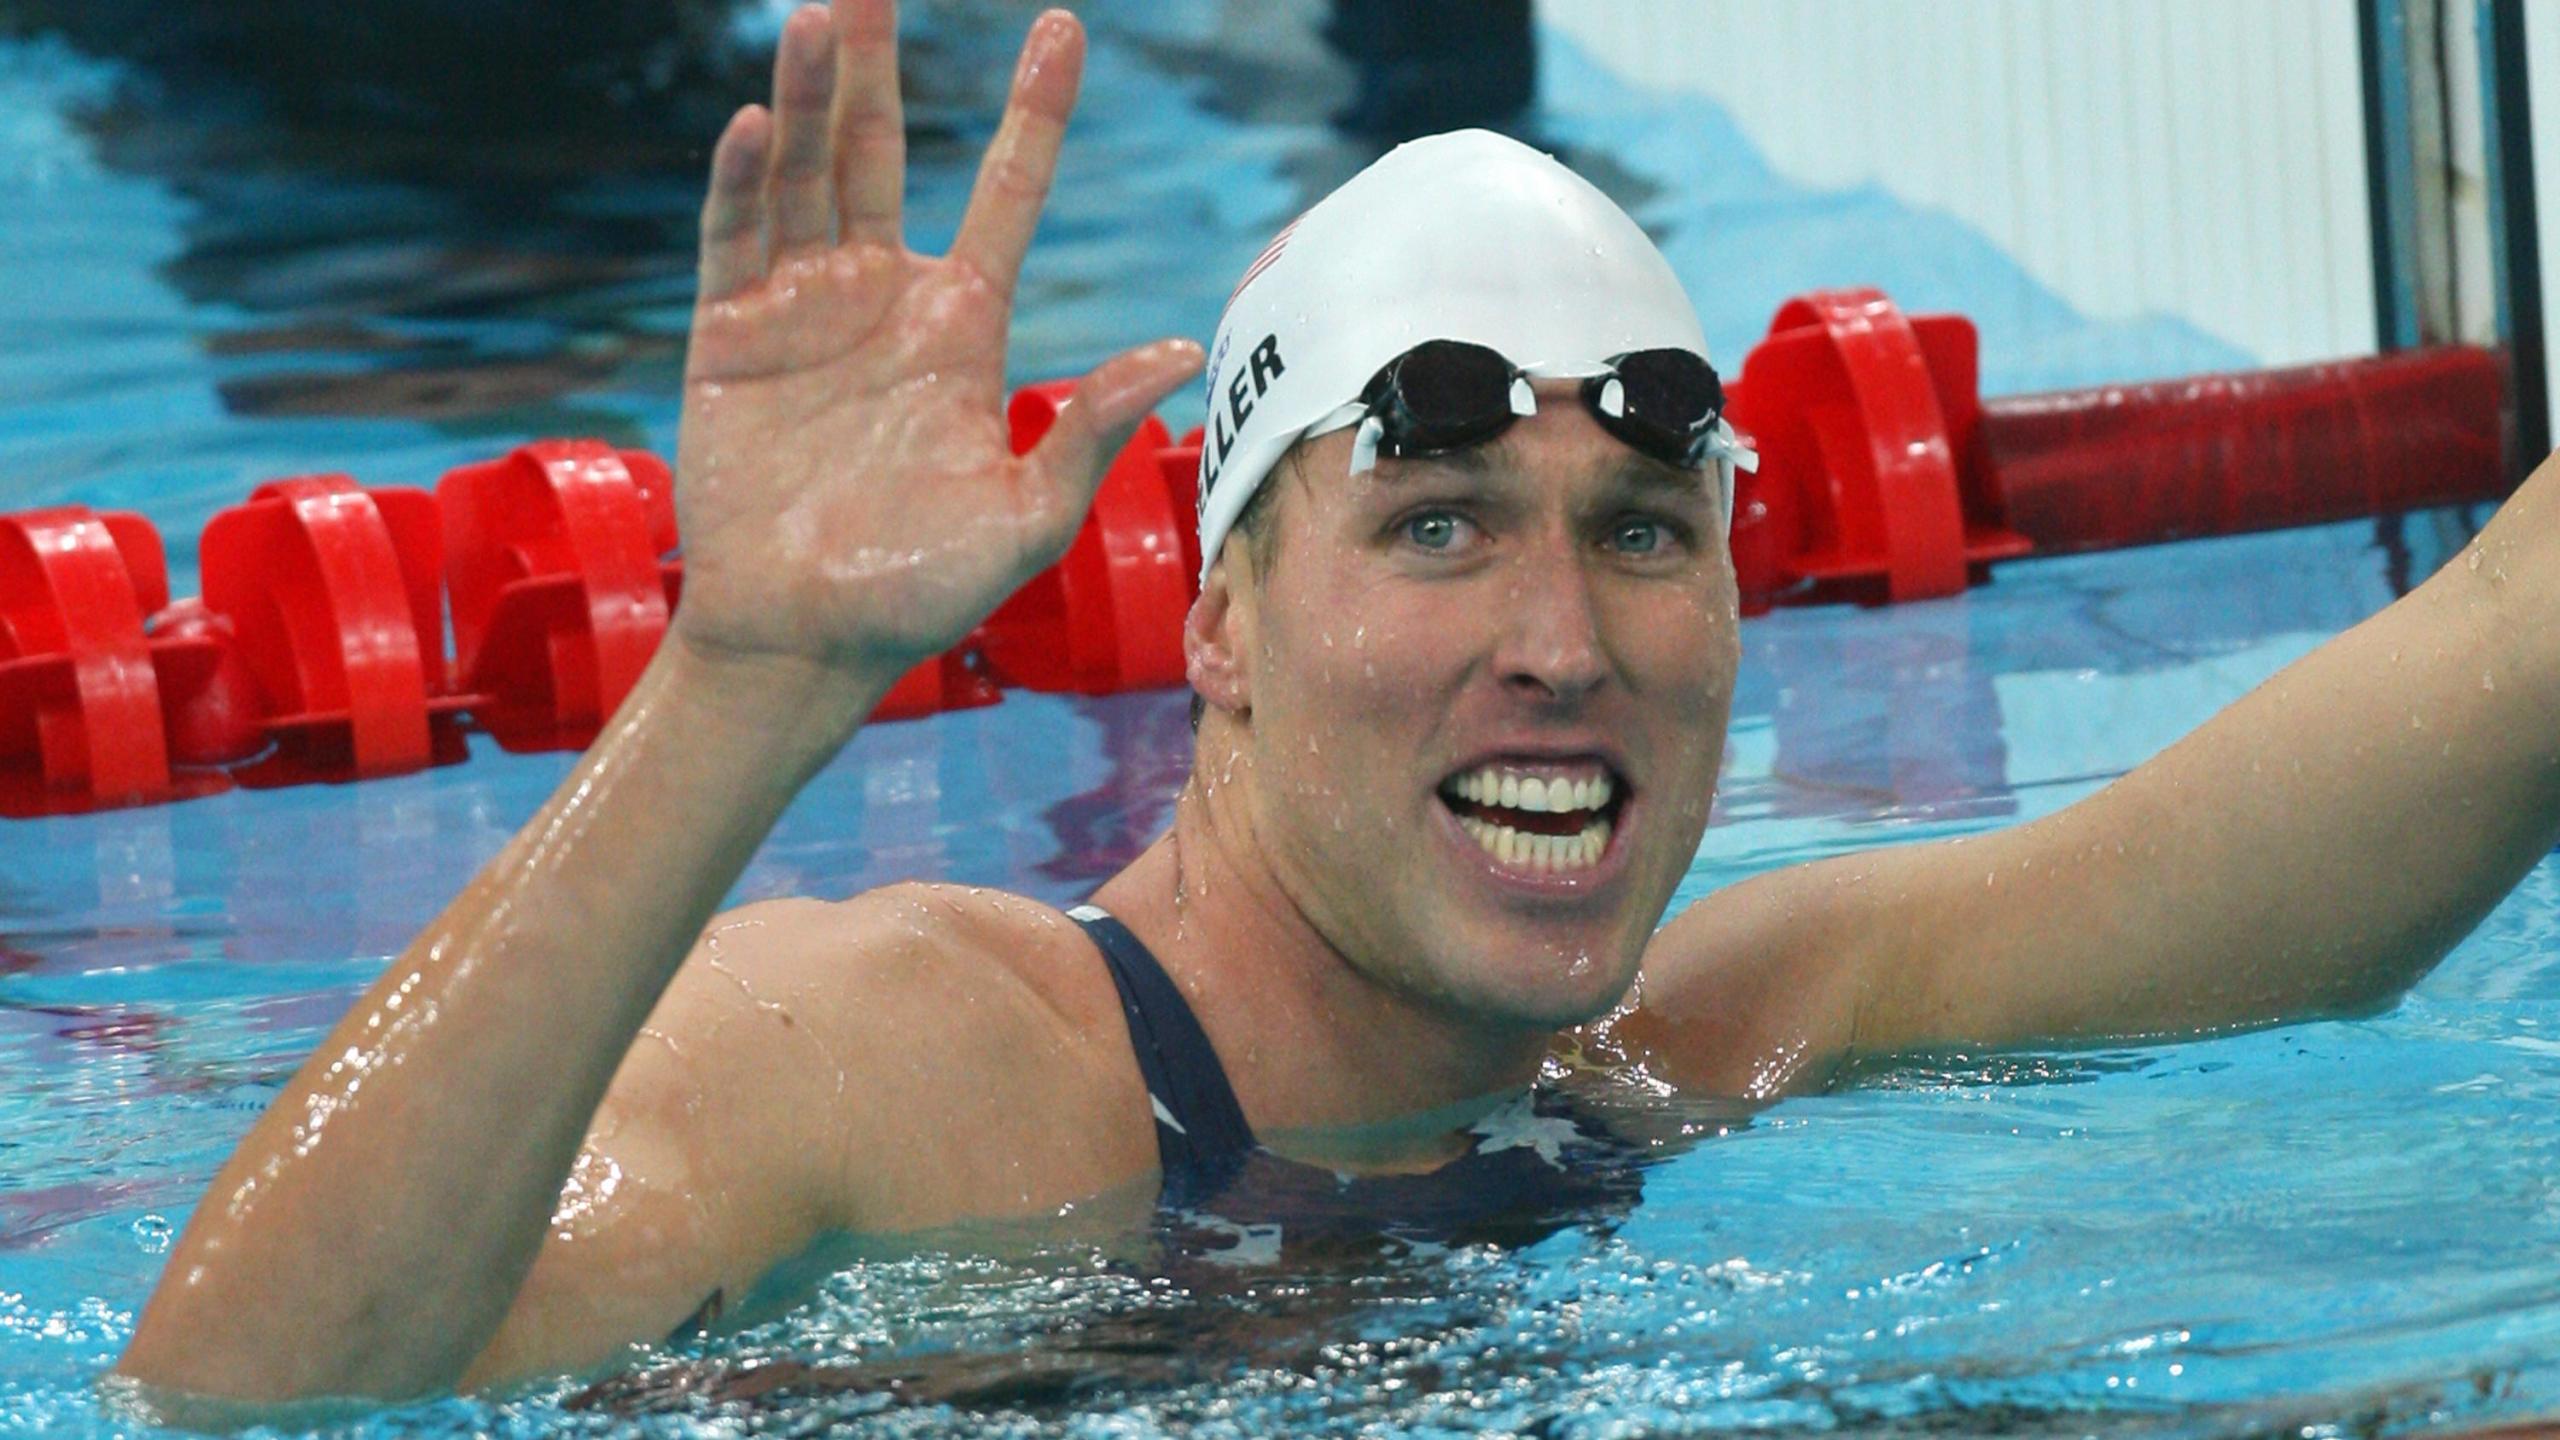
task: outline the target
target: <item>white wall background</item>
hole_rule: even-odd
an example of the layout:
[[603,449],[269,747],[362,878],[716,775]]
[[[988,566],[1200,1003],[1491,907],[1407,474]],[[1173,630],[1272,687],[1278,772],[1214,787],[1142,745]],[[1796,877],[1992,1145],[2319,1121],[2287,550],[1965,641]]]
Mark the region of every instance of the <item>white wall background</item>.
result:
[[[2377,337],[2353,0],[1615,0],[1540,0],[1539,15],[1616,72],[1649,87],[1701,94],[1722,105],[1781,173],[1819,188],[1878,184],[1905,202],[1950,212],[1991,239],[2081,312],[2101,319],[2169,312],[2273,365],[2373,351]],[[2560,123],[2558,99],[2536,116],[2538,127]],[[2560,167],[2558,144],[2544,173],[2545,196]]]

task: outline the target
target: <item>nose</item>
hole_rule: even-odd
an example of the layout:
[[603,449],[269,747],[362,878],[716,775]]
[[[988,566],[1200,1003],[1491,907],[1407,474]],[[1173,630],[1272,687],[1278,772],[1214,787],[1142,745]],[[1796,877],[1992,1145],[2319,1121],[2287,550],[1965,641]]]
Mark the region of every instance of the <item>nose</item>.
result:
[[1505,603],[1509,612],[1495,659],[1505,691],[1541,705],[1568,705],[1584,699],[1606,681],[1610,668],[1588,571],[1570,538],[1556,537],[1520,556]]

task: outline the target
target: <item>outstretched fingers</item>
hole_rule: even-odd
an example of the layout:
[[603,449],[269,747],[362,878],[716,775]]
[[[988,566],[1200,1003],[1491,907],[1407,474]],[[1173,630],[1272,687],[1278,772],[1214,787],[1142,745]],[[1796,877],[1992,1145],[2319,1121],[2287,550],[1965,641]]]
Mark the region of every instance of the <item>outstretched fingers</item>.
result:
[[836,77],[832,28],[826,8],[808,4],[793,13],[786,22],[776,56],[774,77],[775,137],[768,183],[771,249],[776,262],[831,244],[835,220],[830,157],[830,116]]
[[1171,338],[1126,351],[1093,370],[1081,380],[1052,425],[1027,458],[1037,472],[1071,502],[1068,529],[1080,520],[1109,462],[1147,414],[1200,369],[1204,354],[1195,342]]
[[1080,79],[1084,50],[1083,31],[1075,18],[1063,11],[1051,10],[1034,22],[1016,71],[1005,116],[984,159],[950,256],[1010,294],[1046,199]]
[[701,217],[698,298],[704,305],[727,298],[761,279],[766,270],[764,184],[772,135],[772,118],[762,107],[750,105],[733,115],[715,147],[708,190]]
[[892,0],[836,0],[833,7],[836,47],[832,158],[839,238],[846,243],[868,243],[894,247],[901,242],[901,210],[905,173],[905,133],[897,61],[896,8]]

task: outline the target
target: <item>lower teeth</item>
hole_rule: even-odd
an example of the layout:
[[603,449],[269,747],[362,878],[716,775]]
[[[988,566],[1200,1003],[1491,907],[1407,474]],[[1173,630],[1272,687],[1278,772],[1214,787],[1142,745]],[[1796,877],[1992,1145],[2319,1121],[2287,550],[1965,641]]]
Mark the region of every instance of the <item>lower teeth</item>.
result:
[[1560,836],[1533,833],[1473,817],[1462,817],[1462,824],[1484,849],[1508,866],[1541,871],[1564,871],[1590,867],[1605,850],[1611,830],[1607,819],[1597,819],[1577,834]]

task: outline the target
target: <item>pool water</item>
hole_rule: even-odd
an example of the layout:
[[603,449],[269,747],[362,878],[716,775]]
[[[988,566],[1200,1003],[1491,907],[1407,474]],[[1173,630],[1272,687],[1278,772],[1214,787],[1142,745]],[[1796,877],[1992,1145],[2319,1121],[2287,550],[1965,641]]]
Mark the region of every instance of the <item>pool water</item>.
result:
[[[335,1420],[347,1434],[1148,1433],[1491,1431],[1580,1437],[1698,1430],[2359,1435],[2464,1427],[2560,1409],[2560,872],[2546,863],[2404,1002],[2375,1018],[2094,1054],[1924,1057],[1761,1112],[1656,1100],[1642,1199],[1524,1245],[1388,1245],[1163,1280],[1091,1237],[1016,1231],[853,1256],[814,1295],[753,1329],[638,1355],[624,1373]],[[672,450],[696,175],[650,162],[600,168],[374,156],[268,119],[260,99],[21,35],[0,46],[0,510],[76,500],[149,512],[171,542],[177,591],[194,590],[193,535],[259,480],[327,468],[412,485],[536,434],[590,434]],[[408,778],[0,826],[0,1433],[125,1434],[150,1428],[97,1396],[178,1227],[232,1143],[340,1011],[566,773],[570,756],[503,756],[483,744],[469,763]],[[1680,900],[1781,863],[2012,824],[2086,795],[2437,566],[2482,516],[2434,514],[2009,567],[1965,598],[1888,610],[1796,610],[1750,622],[1720,810]],[[1375,152],[1288,98],[1342,83],[1313,34],[1319,7],[1085,6],[1097,38],[1084,110],[1028,280],[1013,362],[1024,380],[1064,373],[1159,332],[1207,333],[1234,274],[1282,220]],[[1955,222],[1867,193],[1809,193],[1781,181],[1710,108],[1646,96],[1543,35],[1541,103],[1518,128],[1601,178],[1660,235],[1729,361],[1797,289],[1876,282],[1914,310],[1961,309],[1981,323],[1989,393],[2246,363],[2250,358],[2171,322],[2080,318]],[[1189,759],[1181,694],[1084,700],[1016,694],[999,707],[868,730],[813,783],[748,869],[736,896],[838,895],[921,875],[1077,900],[1159,831]],[[993,3],[935,8],[917,24],[917,243],[947,238],[1022,15]]]

